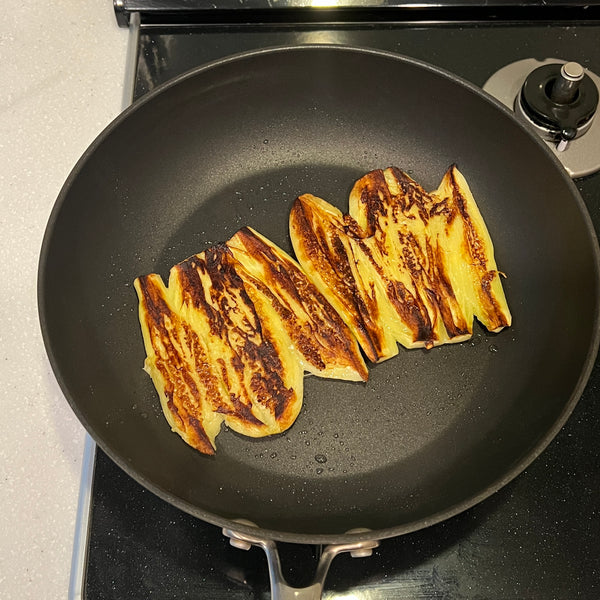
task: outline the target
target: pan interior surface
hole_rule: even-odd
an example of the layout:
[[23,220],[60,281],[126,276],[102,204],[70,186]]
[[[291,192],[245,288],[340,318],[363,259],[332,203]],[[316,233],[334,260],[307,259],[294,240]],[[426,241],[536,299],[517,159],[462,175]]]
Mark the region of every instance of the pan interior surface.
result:
[[[364,527],[389,535],[417,529],[473,505],[516,475],[543,449],[568,417],[584,386],[597,347],[598,253],[594,233],[574,186],[540,142],[497,105],[470,86],[421,63],[389,54],[344,48],[308,47],[257,52],[200,69],[155,92],[121,116],[102,134],[78,164],[62,190],[48,227],[41,256],[39,293],[42,328],[51,363],[72,408],[104,451],[139,482],[180,508],[220,526],[240,517],[254,522],[274,537],[291,541],[332,541],[348,530]],[[166,277],[172,265],[249,225],[291,252],[286,223],[292,202],[300,193],[315,193],[345,210],[353,181],[370,170],[394,165],[408,172],[427,189],[435,189],[449,165],[456,162],[468,180],[492,236],[514,320],[512,328],[493,335],[476,325],[472,341],[426,351],[401,349],[397,357],[370,368],[370,381],[365,384],[305,378],[304,410],[288,433],[272,438],[248,439],[226,430],[218,436],[216,457],[200,456],[170,430],[149,377],[142,370],[144,358],[133,279],[154,271]]]

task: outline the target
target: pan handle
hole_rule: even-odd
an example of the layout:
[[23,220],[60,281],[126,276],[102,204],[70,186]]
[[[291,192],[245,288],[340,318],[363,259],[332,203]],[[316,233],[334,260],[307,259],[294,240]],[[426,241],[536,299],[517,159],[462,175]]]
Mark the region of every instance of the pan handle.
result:
[[281,564],[276,542],[251,535],[224,528],[223,534],[230,539],[230,543],[237,548],[248,550],[253,545],[262,548],[266,555],[268,564],[271,588],[271,600],[321,600],[325,579],[332,561],[339,554],[348,552],[355,558],[370,556],[374,548],[380,545],[378,541],[370,540],[340,544],[334,544],[325,546],[320,556],[313,582],[310,586],[303,588],[295,588],[288,585],[282,573]]

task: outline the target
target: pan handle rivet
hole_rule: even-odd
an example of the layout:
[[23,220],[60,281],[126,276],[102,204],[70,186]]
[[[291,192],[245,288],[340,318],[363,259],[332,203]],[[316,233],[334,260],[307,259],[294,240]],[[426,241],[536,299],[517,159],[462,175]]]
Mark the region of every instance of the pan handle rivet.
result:
[[[227,528],[223,528],[222,532],[224,536],[229,538],[230,544],[234,547],[243,550],[249,550],[252,546],[252,542],[245,538],[247,537],[232,530]],[[256,524],[250,521],[242,519],[235,520],[241,524],[256,527]]]
[[365,558],[370,556],[374,553],[372,548],[362,548],[350,552],[351,557],[354,558]]
[[251,543],[241,539],[234,538],[230,538],[230,545],[236,548],[243,550],[248,550],[252,547]]
[[[370,557],[373,553],[373,549],[379,545],[379,542],[374,540],[368,540],[357,543],[355,548],[349,551],[351,558],[363,558]],[[347,534],[366,533],[370,532],[371,530],[367,528],[355,528],[346,532]]]

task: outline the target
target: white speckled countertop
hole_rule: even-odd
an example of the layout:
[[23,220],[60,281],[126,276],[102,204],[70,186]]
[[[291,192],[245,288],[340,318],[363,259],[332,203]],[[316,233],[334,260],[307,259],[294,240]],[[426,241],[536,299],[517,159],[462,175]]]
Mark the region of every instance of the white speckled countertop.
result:
[[0,272],[4,287],[0,297],[0,374],[1,385],[0,464],[0,599],[49,599],[67,598],[84,437],[84,432],[61,393],[53,376],[42,342],[37,313],[36,288],[38,257],[46,222],[54,202],[67,175],[91,141],[121,111],[128,31],[118,28],[110,0],[56,0],[49,2],[27,0],[6,6],[0,24]]

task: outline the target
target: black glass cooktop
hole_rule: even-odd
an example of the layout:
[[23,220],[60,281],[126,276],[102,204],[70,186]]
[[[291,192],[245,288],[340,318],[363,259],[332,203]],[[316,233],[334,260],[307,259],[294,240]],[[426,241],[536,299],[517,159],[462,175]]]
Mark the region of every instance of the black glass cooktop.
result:
[[[599,507],[600,476],[597,425],[600,414],[600,369],[596,365],[586,390],[570,420],[545,452],[521,476],[481,504],[437,526],[383,542],[370,558],[354,559],[345,554],[335,559],[326,582],[324,599],[499,600],[589,600],[600,597]],[[219,529],[185,514],[142,488],[98,450],[93,483],[87,556],[82,593],[87,600],[155,598],[265,599],[270,597],[266,558],[257,547],[246,552],[231,547]],[[497,24],[492,26],[424,25],[285,26],[141,27],[139,37],[134,96],[138,97],[165,81],[193,67],[236,52],[267,46],[322,42],[381,48],[427,61],[481,85],[501,66],[523,58],[557,58],[577,61],[600,74],[600,25],[576,23],[567,25]],[[320,548],[284,544],[281,551],[285,574],[292,585],[307,585],[314,571]],[[600,232],[600,173],[576,182]]]

